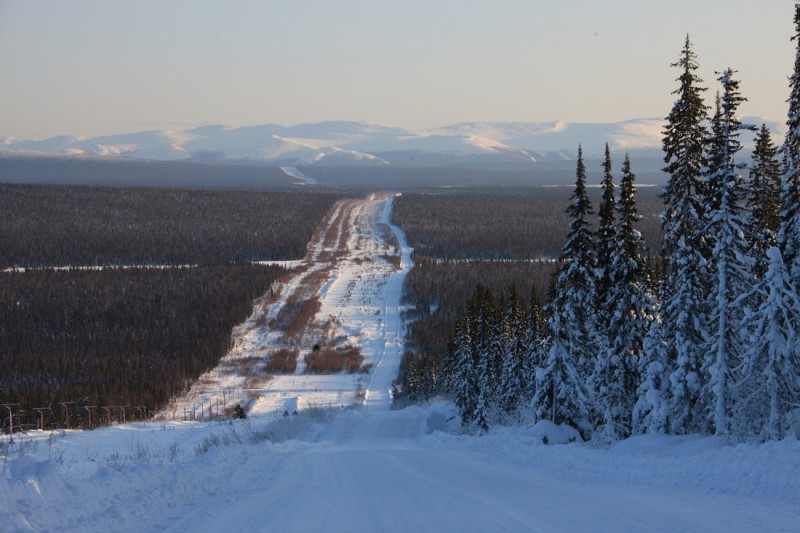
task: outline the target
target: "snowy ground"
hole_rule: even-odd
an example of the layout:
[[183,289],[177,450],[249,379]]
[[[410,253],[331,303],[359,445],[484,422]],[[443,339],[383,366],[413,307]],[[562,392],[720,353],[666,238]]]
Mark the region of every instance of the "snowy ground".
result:
[[307,409],[296,417],[266,415],[232,423],[173,422],[121,425],[86,433],[74,432],[28,444],[23,456],[6,461],[0,485],[0,529],[6,531],[612,531],[796,531],[800,515],[800,443],[794,440],[760,446],[729,447],[712,437],[635,438],[608,449],[585,444],[543,445],[539,428],[505,428],[480,437],[460,435],[450,403],[388,411],[364,406],[331,412]]
[[[35,433],[0,439],[0,531],[520,531],[797,531],[800,520],[800,442],[794,439],[758,446],[731,447],[712,437],[636,437],[609,448],[584,443],[558,444],[560,431],[543,423],[533,427],[498,428],[483,436],[462,435],[452,404],[441,402],[425,408],[390,409],[389,389],[402,352],[403,326],[399,302],[402,281],[411,264],[404,234],[388,224],[392,197],[384,196],[337,204],[310,245],[307,259],[255,306],[252,318],[235,330],[233,348],[217,369],[205,376],[155,422],[117,425],[88,432]],[[260,370],[268,351],[291,345],[305,351],[324,333],[330,341],[359,346],[371,373],[306,376],[301,362],[296,372],[268,379]],[[319,295],[316,313],[291,336],[279,328],[290,321],[281,310]],[[243,401],[251,411],[247,420],[206,419],[235,401]],[[195,420],[182,420],[192,410]]]

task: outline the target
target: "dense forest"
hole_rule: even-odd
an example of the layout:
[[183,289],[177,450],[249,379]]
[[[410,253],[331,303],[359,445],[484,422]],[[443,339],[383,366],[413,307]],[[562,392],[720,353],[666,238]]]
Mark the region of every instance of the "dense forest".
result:
[[[279,267],[250,264],[253,259],[296,259],[305,255],[306,245],[323,216],[340,196],[328,194],[166,190],[87,187],[0,185],[0,252],[4,266],[27,267],[0,272],[0,403],[13,404],[15,425],[44,423],[45,427],[88,427],[126,417],[144,417],[183,390],[199,375],[213,367],[227,351],[232,327],[249,317],[254,299],[266,292],[285,271]],[[45,267],[101,265],[98,269],[51,269]],[[156,264],[164,268],[126,268],[114,265],[144,265]]]
[[[705,103],[695,55],[688,36],[675,67],[680,71],[675,104],[669,113],[663,139],[664,159],[669,180],[663,192],[661,262],[669,267],[656,269],[647,258],[633,164],[626,154],[616,179],[610,151],[606,148],[599,204],[590,199],[582,152],[578,146],[575,186],[566,210],[569,231],[560,250],[557,278],[544,310],[532,298],[529,305],[514,287],[497,294],[478,284],[455,326],[445,350],[413,353],[404,362],[400,393],[415,401],[442,394],[454,399],[465,427],[486,431],[494,424],[545,420],[577,428],[583,438],[609,442],[644,433],[713,434],[733,442],[773,440],[800,434],[800,108],[800,5],[795,7],[796,65],[790,84],[788,131],[782,148],[775,147],[768,128],[743,124],[737,117],[738,106],[744,101],[734,69],[718,72],[718,91],[713,107]],[[741,133],[758,130],[751,159],[742,158]]]
[[171,398],[182,393],[197,376],[212,368],[228,349],[232,328],[247,318],[252,311],[253,300],[267,291],[273,281],[285,271],[281,268],[255,265],[229,265],[205,267],[143,270],[139,269],[105,269],[101,271],[64,271],[38,270],[0,275],[0,403],[19,404],[20,423],[37,424],[40,416],[34,408],[49,408],[44,424],[49,427],[90,427],[122,416],[121,408],[128,408],[127,417],[145,417]]
[[[568,231],[569,219],[565,211],[568,204],[564,189],[539,187],[531,189],[501,190],[452,189],[447,191],[420,191],[405,193],[395,200],[393,219],[406,230],[410,245],[414,248],[414,266],[406,281],[403,298],[416,310],[409,313],[406,352],[399,379],[406,384],[397,392],[400,398],[415,400],[443,392],[428,390],[407,373],[412,366],[432,368],[446,352],[456,324],[471,305],[473,292],[479,284],[486,294],[507,295],[513,285],[525,310],[533,298],[535,302],[546,302],[553,289],[561,247]],[[663,205],[656,189],[648,186],[643,192],[643,224],[654,242],[660,245],[662,232],[658,223]],[[596,201],[600,199],[600,188],[588,191]],[[656,272],[660,264],[655,253],[651,266]],[[416,369],[415,374],[425,375]]]
[[[556,259],[567,234],[568,220],[565,210],[567,203],[564,187],[537,187],[536,188],[495,190],[455,189],[444,192],[425,191],[406,193],[396,199],[393,215],[394,221],[405,229],[410,244],[414,247],[415,257],[443,259]],[[661,243],[661,231],[658,220],[664,206],[658,196],[659,190],[649,186],[639,193],[639,205],[643,218],[640,229],[656,255]],[[600,189],[590,191],[593,200],[598,200]],[[603,167],[595,169],[599,180]]]
[[296,259],[304,256],[307,243],[322,217],[340,196],[335,194],[243,191],[216,191],[68,186],[33,186],[0,184],[0,267],[80,266],[89,265],[216,264],[260,260]]

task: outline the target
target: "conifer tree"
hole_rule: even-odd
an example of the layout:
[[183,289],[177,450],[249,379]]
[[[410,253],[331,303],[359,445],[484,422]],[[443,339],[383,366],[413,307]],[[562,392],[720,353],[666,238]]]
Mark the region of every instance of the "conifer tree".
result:
[[520,350],[523,355],[523,381],[525,388],[525,399],[533,399],[536,392],[536,372],[543,364],[548,348],[547,344],[548,334],[547,320],[541,307],[534,287],[532,287],[530,300],[526,334],[524,342],[524,349]]
[[734,427],[741,436],[759,435],[762,440],[774,440],[784,438],[790,425],[789,414],[800,405],[800,381],[797,376],[800,365],[800,299],[792,285],[779,249],[774,247],[767,250],[768,269],[755,288],[760,295],[760,304],[753,315],[748,318],[750,341],[745,354],[737,385],[739,397],[735,407]]
[[579,146],[576,170],[576,184],[567,212],[571,217],[570,231],[566,243],[561,251],[559,276],[556,284],[555,295],[549,306],[549,322],[551,332],[548,355],[543,367],[537,370],[534,404],[538,418],[547,418],[556,423],[568,423],[586,432],[590,432],[591,399],[587,391],[585,380],[588,375],[589,363],[596,355],[596,336],[592,325],[594,318],[595,265],[594,246],[587,218],[592,214],[592,207],[586,192],[586,177],[581,148]]
[[780,214],[781,166],[778,157],[778,148],[773,144],[769,130],[766,124],[762,124],[755,138],[755,143],[750,170],[750,192],[748,204],[751,212],[753,228],[750,233],[753,239],[754,255],[760,257],[764,256],[767,249],[777,244],[777,235],[780,228]]
[[794,17],[795,33],[790,40],[796,41],[796,52],[793,72],[790,78],[790,91],[786,138],[782,150],[786,164],[782,178],[781,197],[782,210],[781,215],[781,227],[779,232],[778,241],[784,262],[788,270],[791,281],[795,287],[800,287],[800,4],[796,4]]
[[668,400],[668,395],[670,383],[666,349],[667,345],[664,341],[663,324],[659,316],[658,300],[654,308],[654,318],[648,331],[643,341],[643,351],[639,366],[640,380],[637,389],[637,395],[632,414],[632,434],[636,435],[647,433],[665,433],[668,428],[668,420],[670,412],[670,404]]
[[642,342],[653,318],[655,302],[649,288],[648,270],[640,251],[646,247],[635,225],[641,218],[637,210],[635,200],[635,176],[631,169],[630,157],[626,154],[623,166],[618,207],[619,217],[614,247],[609,269],[608,311],[610,315],[607,330],[608,346],[598,356],[593,380],[596,403],[601,416],[600,436],[605,440],[615,440],[629,436],[631,431],[631,419],[638,381],[638,366],[642,357]]
[[709,322],[712,326],[704,351],[703,368],[710,378],[701,391],[707,414],[716,435],[727,436],[730,430],[733,382],[731,378],[732,369],[740,362],[744,348],[741,333],[743,318],[741,298],[750,291],[753,283],[753,262],[749,246],[743,235],[748,220],[744,204],[746,192],[740,171],[746,166],[736,162],[735,157],[741,147],[739,139],[740,132],[744,127],[736,116],[737,107],[746,99],[740,95],[738,81],[733,78],[734,71],[727,69],[721,73],[719,80],[723,88],[719,120],[714,129],[719,133],[712,138],[709,160],[719,164],[709,168],[708,181],[717,205],[706,214],[707,222],[704,230],[715,242],[710,261],[714,270],[709,297]]
[[467,315],[456,329],[454,337],[454,347],[451,382],[453,399],[458,409],[464,427],[469,426],[474,421],[478,391],[477,386],[476,374],[474,366],[473,348],[474,344],[471,332],[471,317]]
[[703,82],[695,73],[698,67],[688,34],[679,61],[671,65],[680,69],[681,73],[677,80],[681,85],[672,93],[677,95],[677,99],[666,119],[663,141],[664,160],[666,165],[663,169],[670,177],[662,197],[666,206],[662,218],[662,226],[665,233],[662,255],[673,256],[677,249],[693,244],[697,237],[696,224],[702,219],[705,208],[703,201],[703,182],[700,171],[706,166],[705,144],[708,133],[705,122],[708,117],[708,108],[703,102],[702,93],[707,89],[698,85]]
[[598,227],[596,241],[596,261],[597,265],[596,284],[596,307],[600,317],[607,318],[609,314],[609,291],[612,284],[611,273],[611,262],[615,253],[616,243],[615,208],[615,189],[613,181],[610,151],[607,142],[605,148],[605,155],[603,165],[603,177],[601,183],[602,195],[598,215]]
[[529,341],[527,337],[527,322],[522,304],[517,291],[516,284],[512,284],[505,311],[506,322],[508,327],[505,333],[503,358],[500,373],[499,397],[502,410],[507,415],[513,416],[517,415],[519,405],[525,399],[526,393],[524,362]]
[[701,387],[705,379],[700,370],[701,350],[706,334],[706,306],[708,287],[706,277],[706,258],[703,253],[705,246],[700,230],[705,210],[704,199],[705,194],[701,173],[706,164],[705,150],[708,110],[701,96],[706,89],[698,85],[703,82],[696,74],[698,64],[687,35],[679,61],[672,65],[680,69],[679,87],[675,92],[677,99],[668,116],[663,139],[664,160],[666,165],[663,169],[670,177],[662,197],[666,207],[661,219],[664,232],[662,254],[670,263],[669,275],[661,285],[661,322],[656,324],[650,333],[649,344],[659,349],[649,354],[661,365],[670,369],[667,406],[669,431],[678,434],[705,430],[705,417],[698,404]]

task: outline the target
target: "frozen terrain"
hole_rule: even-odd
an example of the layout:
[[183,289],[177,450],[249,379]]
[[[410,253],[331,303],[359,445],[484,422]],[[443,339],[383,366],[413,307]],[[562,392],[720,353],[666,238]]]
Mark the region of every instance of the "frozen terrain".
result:
[[[202,376],[184,397],[176,399],[158,418],[164,420],[204,419],[228,412],[238,402],[251,414],[291,413],[309,406],[342,407],[365,403],[387,410],[391,402],[390,391],[403,353],[404,331],[400,302],[403,282],[411,267],[411,251],[401,230],[390,223],[393,195],[373,195],[363,200],[344,200],[336,203],[309,245],[306,259],[295,264],[291,274],[273,286],[269,294],[257,301],[250,319],[234,330],[231,350],[214,370]],[[351,373],[308,373],[304,359],[315,347],[340,349],[355,348],[363,358],[362,370]],[[277,373],[264,371],[270,359],[280,350],[297,350],[297,366],[293,372]]]
[[121,425],[85,433],[72,432],[28,443],[23,456],[8,460],[0,480],[0,522],[3,531],[671,531],[796,531],[800,513],[800,446],[795,439],[756,447],[743,445],[733,448],[711,437],[658,438],[648,437],[628,440],[608,449],[585,444],[543,445],[541,426],[500,429],[481,437],[460,435],[451,404],[441,403],[425,409],[413,407],[397,411],[361,407],[332,413],[308,409],[296,417],[261,416],[231,423],[171,422]]
[[[0,439],[0,531],[299,531],[796,531],[800,518],[800,443],[794,439],[757,446],[730,446],[714,437],[636,437],[609,447],[568,441],[569,432],[546,423],[494,429],[484,436],[463,435],[453,407],[449,402],[390,410],[390,389],[403,348],[404,327],[399,297],[404,277],[410,268],[410,251],[401,231],[390,224],[391,195],[337,203],[309,245],[307,258],[255,305],[252,317],[234,331],[232,349],[222,362],[152,422],[118,425],[93,431],[39,432]],[[305,374],[303,355],[319,343],[359,348],[364,373]],[[269,376],[263,369],[271,354],[283,348],[300,351],[295,371]],[[238,402],[250,411],[246,421],[219,415]]]

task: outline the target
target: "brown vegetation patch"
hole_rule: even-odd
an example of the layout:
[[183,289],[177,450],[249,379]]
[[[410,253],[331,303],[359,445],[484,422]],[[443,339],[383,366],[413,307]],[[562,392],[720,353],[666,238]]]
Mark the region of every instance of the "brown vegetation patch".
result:
[[289,295],[285,304],[279,311],[277,316],[269,325],[274,328],[283,330],[286,338],[292,338],[303,332],[308,326],[321,308],[321,303],[317,294],[324,283],[329,279],[331,269],[327,268],[309,274],[303,279],[300,287],[293,293]]
[[257,366],[264,360],[263,356],[249,356],[245,357],[240,357],[233,359],[226,359],[222,368],[221,367],[221,372],[227,375],[237,375],[246,376],[255,374]]
[[349,373],[354,373],[358,371],[362,364],[364,359],[358,347],[346,345],[348,346],[314,348],[312,352],[306,355],[304,359],[306,364],[306,372],[310,374],[330,374],[345,371]]
[[270,358],[265,367],[266,372],[270,374],[291,374],[295,372],[297,367],[297,359],[299,355],[299,349],[280,348],[277,350],[273,351]]
[[380,256],[389,263],[393,265],[396,269],[400,269],[401,265],[401,257],[398,255],[382,255],[384,256]]
[[321,308],[321,303],[318,297],[316,297],[307,300],[303,300],[286,305],[288,320],[285,324],[283,329],[287,338],[295,337],[301,333],[311,322]]

